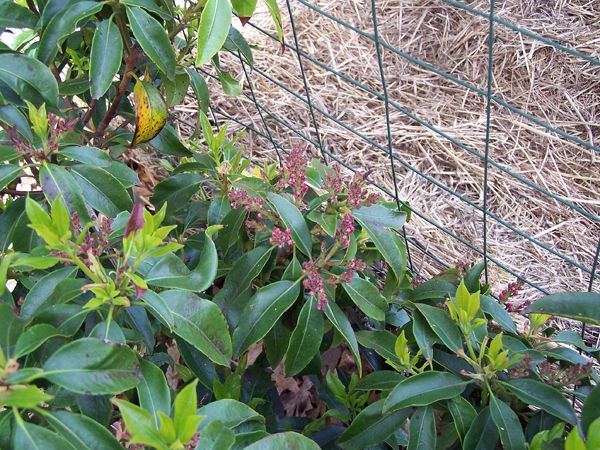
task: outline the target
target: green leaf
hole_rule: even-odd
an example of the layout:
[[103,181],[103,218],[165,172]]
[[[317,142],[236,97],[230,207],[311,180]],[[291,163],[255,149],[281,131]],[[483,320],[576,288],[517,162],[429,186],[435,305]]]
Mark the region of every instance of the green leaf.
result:
[[413,313],[412,330],[417,344],[422,351],[424,357],[430,360],[433,359],[433,345],[439,341],[437,336],[430,327],[426,320],[419,311],[415,310]]
[[2,190],[13,181],[18,178],[23,168],[19,165],[7,164],[0,164],[0,190]]
[[395,371],[387,370],[377,370],[360,379],[355,388],[357,390],[362,390],[366,391],[371,390],[391,390],[397,386],[399,382],[406,378],[402,374]]
[[383,406],[384,400],[382,399],[369,405],[361,411],[351,423],[349,427],[341,434],[337,442],[341,448],[349,450],[360,450],[376,446],[385,440],[399,428],[411,412],[409,408],[402,409],[391,412],[383,413]]
[[14,358],[17,359],[34,351],[52,337],[63,336],[66,335],[51,325],[45,323],[41,323],[29,327],[24,333],[20,335],[17,341],[14,352]]
[[117,179],[111,175],[109,171],[103,168],[85,164],[76,165],[71,168],[74,178],[79,185],[86,201],[90,206],[108,217],[115,218],[121,211],[129,211],[133,208],[133,203],[129,194]]
[[475,293],[481,290],[481,286],[480,280],[483,272],[485,268],[485,264],[483,262],[479,262],[472,267],[468,270],[464,277],[464,283],[469,293]]
[[231,2],[236,15],[241,19],[249,19],[253,14],[256,8],[257,0],[232,0]]
[[287,350],[290,337],[291,337],[291,333],[285,325],[283,325],[281,321],[278,321],[272,329],[264,337],[263,342],[266,355],[271,367],[276,367],[282,359]]
[[482,410],[472,423],[472,424],[464,439],[463,450],[495,449],[499,438],[499,436],[497,428],[491,416],[489,407],[487,407]]
[[600,293],[592,292],[567,292],[547,296],[531,304],[525,311],[525,313],[541,313],[559,316],[581,321],[595,325],[600,325]]
[[257,342],[265,336],[274,325],[279,318],[294,304],[300,292],[300,286],[298,282],[293,282],[286,280],[282,280],[268,285],[260,289],[252,296],[243,312],[244,321],[238,325],[234,332],[232,337],[234,350],[234,355],[239,355],[253,344]]
[[410,406],[425,406],[441,400],[454,398],[462,393],[469,382],[457,376],[447,372],[431,371],[427,371],[405,379],[398,384],[386,399],[384,407],[384,411],[393,410]]
[[189,292],[178,290],[171,290],[160,293],[160,297],[164,300],[174,321],[170,325],[175,333],[204,354],[216,364],[228,366],[232,355],[232,345],[226,321],[218,306],[212,302],[198,297]]
[[224,45],[227,50],[234,52],[239,52],[244,58],[250,66],[254,66],[254,62],[251,48],[250,46],[240,31],[233,27],[231,27],[229,31],[227,39]]
[[90,55],[90,68],[89,73],[90,91],[92,98],[97,99],[101,98],[107,91],[112,83],[114,77],[118,72],[121,65],[123,54],[123,42],[118,28],[110,18],[99,23],[93,37]]
[[285,48],[284,42],[283,27],[280,11],[276,0],[264,0],[264,2],[267,7],[276,27],[277,34],[281,45],[281,52],[282,54]]
[[62,96],[78,96],[86,92],[90,89],[90,81],[88,76],[83,75],[76,78],[67,79],[59,84],[59,94]]
[[382,357],[387,360],[390,360],[399,363],[398,358],[395,353],[394,348],[396,340],[396,336],[388,330],[375,330],[371,331],[365,330],[359,330],[356,334],[359,343],[363,346],[373,350]]
[[71,267],[65,267],[51,272],[39,279],[26,296],[20,310],[20,316],[23,320],[27,321],[34,317],[40,311],[51,304],[52,296],[61,281],[73,277],[76,273],[78,269]]
[[284,368],[287,377],[293,376],[299,373],[307,366],[314,356],[319,350],[323,335],[323,326],[324,324],[323,313],[317,309],[317,298],[311,297],[306,301],[301,310],[294,330],[291,335],[286,353]]
[[224,426],[222,422],[218,420],[212,420],[207,426],[202,429],[202,433],[200,433],[196,448],[204,450],[229,450],[233,445],[235,441],[235,435],[232,430]]
[[578,427],[574,427],[568,434],[565,443],[564,450],[596,450],[598,447],[588,447],[583,441],[580,434]]
[[198,186],[203,181],[202,177],[196,174],[184,173],[169,177],[157,184],[154,188],[154,193],[151,199],[152,203],[158,210],[167,202],[167,214],[171,214],[181,209],[186,207],[191,196],[198,192]]
[[377,248],[391,268],[398,279],[402,279],[407,263],[407,256],[404,244],[393,230],[400,231],[406,220],[406,213],[389,209],[381,205],[368,206],[352,211],[353,216],[367,233]]
[[[30,142],[34,140],[32,132],[28,120],[22,112],[13,105],[0,105],[0,122],[4,122],[9,125],[15,127],[18,132]],[[19,159],[20,155],[18,155],[14,146],[12,145],[0,145],[1,161],[11,161]],[[0,72],[0,78],[3,76]]]
[[166,21],[172,20],[172,16],[168,13],[158,6],[154,0],[120,0],[119,3],[127,6],[135,6],[146,10],[157,15],[163,19],[168,20]]
[[5,28],[31,29],[35,28],[37,21],[37,16],[27,8],[12,1],[4,1],[0,3],[0,29]]
[[342,285],[344,289],[348,294],[352,301],[360,308],[363,313],[377,321],[385,321],[385,312],[387,309],[387,302],[383,296],[380,293],[378,288],[367,280],[357,277],[353,277],[350,283],[343,283]]
[[577,418],[570,404],[558,390],[544,383],[531,379],[518,378],[512,379],[507,382],[502,382],[517,398],[525,403],[536,406],[562,420],[574,425],[577,423]]
[[180,140],[177,132],[171,125],[167,123],[156,136],[149,141],[149,144],[159,152],[164,155],[186,156],[190,156],[192,153]]
[[39,172],[40,183],[46,197],[50,203],[60,194],[64,202],[71,214],[76,211],[84,224],[90,220],[83,196],[83,192],[71,173],[62,167],[54,164],[43,164]]
[[147,359],[141,359],[141,372],[142,378],[140,382],[136,387],[140,406],[150,412],[154,418],[156,428],[158,429],[160,425],[158,414],[160,410],[169,416],[171,408],[171,399],[170,390],[163,372],[161,369]]
[[492,418],[498,429],[501,441],[504,449],[509,450],[518,449],[518,450],[526,448],[525,439],[519,418],[510,406],[500,400],[495,396],[492,395],[490,402],[490,411]]
[[[38,105],[44,101],[50,106],[56,106],[58,99],[58,84],[51,71],[46,65],[34,58],[18,53],[6,53],[0,55],[0,81],[3,82],[24,99],[30,100]],[[34,93],[34,97],[30,96]]]
[[358,367],[359,376],[362,375],[362,364],[357,339],[351,324],[344,313],[335,302],[328,302],[326,306],[325,313],[328,319],[334,327],[342,336],[348,345],[351,352],[354,358],[357,369]]
[[493,320],[505,330],[512,333],[516,334],[517,332],[516,326],[510,315],[502,305],[501,305],[494,299],[485,295],[480,295],[480,307],[487,315],[491,316]]
[[[188,73],[184,71],[185,72],[177,72],[173,80],[165,80],[164,83],[166,102],[169,107],[174,106],[180,104],[183,100],[187,92],[189,85],[189,77]],[[192,152],[188,152],[189,155]]]
[[308,227],[304,218],[296,206],[280,195],[274,193],[270,193],[266,195],[270,203],[274,206],[285,225],[291,229],[291,234],[295,244],[301,252],[310,257],[312,248],[312,239]]
[[596,385],[590,392],[585,400],[582,411],[582,417],[581,424],[583,431],[587,434],[591,425],[596,419],[600,417],[600,385]]
[[218,76],[224,93],[228,96],[238,96],[242,94],[242,83],[236,79],[228,72],[223,71],[219,71]]
[[110,431],[106,428],[94,420],[84,415],[63,411],[55,411],[50,415],[46,416],[49,423],[67,440],[78,450],[92,450],[96,449],[109,450],[115,450],[122,449],[122,447]]
[[111,343],[106,343],[96,338],[82,338],[63,346],[53,353],[43,365],[44,372],[43,377],[71,392],[97,394],[111,394],[123,392],[136,386],[139,381],[139,364],[135,354],[129,347]]
[[211,59],[222,47],[227,37],[231,25],[232,15],[232,9],[228,0],[208,0],[203,9],[198,30],[198,39],[196,65],[200,66],[211,60]]
[[415,304],[415,305],[419,311],[425,318],[431,328],[440,339],[452,352],[456,352],[460,348],[462,348],[462,340],[460,332],[457,326],[446,312],[439,308],[424,304]]
[[36,57],[46,65],[52,63],[58,52],[61,44],[69,35],[75,31],[78,23],[82,20],[99,12],[102,8],[104,4],[93,1],[79,1],[54,16],[45,27],[42,33],[37,49]]
[[[199,381],[196,379],[183,388],[178,394],[174,403],[174,423],[177,437],[183,442],[189,441],[195,433],[198,424],[201,419],[196,415],[197,401],[196,388]],[[190,430],[189,423],[194,423],[195,424]]]
[[168,36],[163,26],[155,19],[145,11],[139,7],[128,6],[126,10],[131,29],[136,39],[146,54],[169,79],[173,79],[175,74],[175,65],[176,67],[175,55]]
[[25,386],[21,385],[17,385],[6,388],[0,391],[0,407],[5,408],[18,408],[29,409],[38,407],[40,403],[50,401],[53,397],[45,393],[37,387],[32,385]]
[[256,422],[263,425],[266,419],[244,403],[231,399],[221,399],[223,400],[214,401],[198,409],[196,414],[207,417],[200,425],[198,430],[201,434],[208,425],[214,421],[219,421],[228,428],[233,429],[238,427],[243,424],[248,424]]
[[298,433],[289,431],[290,432],[279,433],[265,437],[254,443],[244,448],[247,450],[319,450],[320,448],[314,441]]
[[83,163],[98,167],[108,167],[114,162],[107,153],[95,147],[79,146],[68,146],[59,150],[59,155],[64,156],[73,160]]
[[596,449],[594,450],[600,449],[600,418],[593,421],[590,425],[587,437],[586,444],[586,449],[589,450]]
[[466,434],[470,428],[477,415],[475,408],[467,400],[461,396],[458,396],[451,399],[447,402],[448,408],[452,416],[456,430],[461,442],[464,443],[464,439]]
[[12,445],[15,450],[77,450],[70,443],[61,436],[43,427],[29,423],[19,419],[16,427]]
[[193,90],[196,96],[197,101],[201,111],[205,113],[208,112],[209,104],[209,93],[208,86],[204,78],[197,71],[192,68],[186,68],[187,71],[190,77],[190,82]]
[[135,443],[139,443],[159,449],[167,449],[169,446],[158,432],[154,425],[154,421],[151,415],[147,411],[132,403],[123,400],[113,399],[112,402],[118,407],[127,429],[131,435],[130,442]]
[[431,405],[423,407],[417,408],[411,417],[409,429],[409,442],[406,450],[426,450],[435,449],[437,439],[434,413],[434,409]]

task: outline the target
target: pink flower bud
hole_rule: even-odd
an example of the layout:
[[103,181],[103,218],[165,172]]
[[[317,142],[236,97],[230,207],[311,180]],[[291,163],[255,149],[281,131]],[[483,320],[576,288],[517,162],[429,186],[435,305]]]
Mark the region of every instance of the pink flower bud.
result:
[[145,222],[144,215],[144,206],[140,203],[136,203],[133,208],[130,218],[127,223],[125,231],[125,237],[128,237],[130,234],[135,232],[143,227]]

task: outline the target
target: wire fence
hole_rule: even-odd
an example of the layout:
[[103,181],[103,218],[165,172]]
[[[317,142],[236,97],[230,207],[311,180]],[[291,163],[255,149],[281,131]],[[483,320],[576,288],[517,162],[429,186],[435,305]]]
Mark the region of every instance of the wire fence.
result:
[[[509,31],[576,58],[588,68],[597,69],[600,65],[600,59],[596,56],[540,35],[497,16],[495,12],[495,0],[489,0],[486,11],[455,0],[439,0],[446,5],[487,21],[487,35],[485,44],[487,55],[486,79],[481,87],[394,46],[381,36],[377,0],[369,0],[370,28],[356,26],[308,0],[286,0],[282,13],[287,12],[290,38],[285,44],[285,50],[294,56],[302,82],[301,89],[294,88],[257,65],[251,68],[241,55],[232,53],[230,58],[240,65],[245,87],[243,95],[254,107],[260,120],[251,123],[226,108],[215,106],[212,114],[221,115],[269,142],[278,158],[289,146],[279,131],[284,129],[315,148],[326,162],[339,164],[352,171],[364,169],[348,163],[326,145],[321,128],[322,121],[331,121],[386,159],[390,184],[375,183],[377,187],[400,206],[405,202],[399,193],[397,173],[401,170],[421,178],[476,212],[481,227],[478,239],[468,239],[431,217],[425,208],[412,208],[413,214],[485,261],[485,280],[489,280],[489,267],[502,270],[519,279],[539,293],[549,294],[547,287],[523,274],[523,268],[506,264],[499,255],[491,251],[488,241],[491,226],[502,228],[554,257],[560,264],[577,270],[582,276],[581,290],[597,290],[598,268],[600,249],[600,217],[597,210],[552,190],[543,183],[535,181],[494,158],[491,142],[493,131],[491,124],[497,111],[504,109],[528,122],[554,138],[589,151],[593,165],[600,149],[594,141],[592,132],[589,138],[574,134],[506,100],[494,87],[494,68],[497,30]],[[387,59],[400,58],[424,72],[431,73],[481,98],[485,123],[485,133],[479,145],[466,144],[458,137],[410,110],[389,93]],[[513,222],[511,218],[490,208],[489,173],[491,169],[512,183],[532,190],[588,221],[590,236],[594,237],[595,248],[587,249],[592,257],[584,260],[542,240],[539,236]],[[450,144],[476,159],[483,172],[480,198],[476,198],[411,163],[397,151],[391,116],[400,113],[417,126],[425,128],[437,138]],[[312,52],[306,50],[312,43],[304,41],[295,18],[305,8],[374,44],[379,75],[378,85],[361,81],[326,63]],[[382,103],[385,117],[385,140],[373,139],[367,133],[333,113],[312,98],[315,80],[306,75],[308,65],[313,73],[318,72],[335,76],[373,100]],[[270,83],[308,111],[308,128],[295,122],[295,117],[285,117],[268,107],[256,94],[254,86],[258,80]],[[418,271],[414,255],[422,255],[445,267],[452,265],[438,252],[433,252],[412,236],[410,226],[403,232],[411,258],[412,269]],[[250,21],[249,26],[266,38],[277,41],[277,36],[260,24]],[[363,1],[363,15],[368,13]],[[206,77],[214,77],[211,73],[205,72]]]

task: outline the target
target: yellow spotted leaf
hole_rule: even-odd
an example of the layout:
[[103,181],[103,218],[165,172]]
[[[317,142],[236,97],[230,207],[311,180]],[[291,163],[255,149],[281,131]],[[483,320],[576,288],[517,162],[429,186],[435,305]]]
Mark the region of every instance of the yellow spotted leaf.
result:
[[135,85],[133,92],[136,112],[136,126],[132,145],[147,142],[154,138],[162,129],[166,123],[168,113],[166,104],[157,88],[150,83],[142,80],[138,80]]

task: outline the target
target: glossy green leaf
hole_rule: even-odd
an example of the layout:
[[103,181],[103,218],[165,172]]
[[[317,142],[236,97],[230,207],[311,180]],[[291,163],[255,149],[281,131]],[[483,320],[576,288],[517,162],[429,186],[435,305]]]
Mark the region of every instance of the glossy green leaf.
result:
[[151,200],[157,209],[160,209],[164,203],[167,203],[167,214],[171,214],[185,207],[192,195],[198,192],[198,187],[204,178],[196,174],[184,173],[171,176],[167,178],[155,186],[153,195]]
[[231,27],[228,36],[224,45],[226,49],[235,53],[239,52],[250,66],[254,66],[254,62],[251,48],[250,46],[240,31],[233,27]]
[[12,448],[16,450],[76,450],[77,448],[73,446],[63,437],[43,427],[24,421],[20,419],[17,425],[14,433],[13,444]]
[[117,179],[111,175],[109,171],[104,168],[85,164],[82,164],[71,167],[73,176],[79,185],[83,194],[85,201],[93,208],[108,217],[115,218],[121,211],[129,211],[133,208],[133,203],[129,194]]
[[34,28],[37,22],[37,16],[27,8],[12,1],[4,1],[0,3],[0,29],[5,28],[16,28],[20,29],[27,28],[31,29]]
[[180,338],[176,338],[177,346],[186,365],[198,379],[201,384],[209,390],[213,390],[214,381],[219,379],[214,365],[209,359],[190,344]]
[[433,348],[434,344],[441,341],[433,331],[422,314],[416,309],[413,314],[412,329],[417,344],[422,351],[425,358],[429,359],[433,359]]
[[219,421],[228,428],[233,429],[242,425],[253,423],[264,424],[265,418],[244,403],[231,399],[221,399],[223,400],[214,401],[198,409],[196,414],[207,417],[200,425],[198,430],[201,434],[206,427],[213,421]]
[[202,419],[196,415],[197,401],[197,396],[196,391],[198,380],[196,379],[187,385],[178,393],[174,402],[174,424],[176,435],[182,442],[188,442],[194,435],[198,425]]
[[141,359],[141,372],[142,378],[140,382],[136,387],[140,406],[148,411],[153,415],[156,427],[160,426],[158,410],[168,415],[170,414],[171,404],[171,399],[170,390],[163,372],[161,369],[147,359]]
[[61,44],[70,34],[74,32],[79,22],[86,18],[99,12],[102,8],[104,4],[93,1],[81,1],[73,4],[52,18],[44,29],[39,42],[36,55],[39,60],[47,65],[52,63],[58,52]]
[[113,161],[111,157],[105,152],[96,147],[78,146],[68,146],[59,150],[59,155],[64,156],[73,160],[98,167],[109,167]]
[[411,411],[409,408],[402,409],[391,412],[383,413],[383,406],[384,400],[382,399],[369,405],[361,411],[351,423],[349,427],[341,434],[337,442],[341,448],[349,450],[361,450],[367,448],[374,447],[381,443],[397,430],[407,418]]
[[[23,408],[29,409],[38,407],[40,403],[50,401],[53,397],[37,387],[32,385],[17,385],[9,388],[6,388],[0,391],[0,407],[5,408]],[[24,372],[22,370],[15,373]]]
[[388,330],[375,330],[371,331],[367,330],[359,330],[356,334],[359,343],[363,346],[373,350],[382,357],[387,360],[398,362],[398,359],[395,353],[394,348],[396,340],[396,336]]
[[475,408],[462,396],[458,396],[451,399],[447,402],[448,408],[451,414],[456,430],[461,442],[463,442],[466,434],[470,428],[477,415]]
[[337,331],[341,334],[348,345],[352,354],[360,376],[362,373],[362,364],[357,339],[351,324],[344,313],[335,302],[328,302],[325,309],[325,313],[328,319]]
[[187,71],[190,77],[190,82],[193,90],[196,96],[197,101],[201,111],[205,113],[208,112],[209,104],[209,93],[208,86],[205,80],[202,75],[192,68],[186,68]]
[[585,400],[582,411],[581,424],[583,430],[586,434],[588,432],[589,428],[593,421],[600,417],[600,385],[596,385],[590,392]]
[[287,432],[274,434],[263,438],[244,448],[247,450],[319,450],[320,448],[314,441],[296,432],[289,431]]
[[0,164],[0,190],[2,190],[13,181],[18,178],[23,169],[20,165],[6,164]]
[[257,342],[261,339],[269,332],[276,322],[294,303],[297,299],[300,292],[300,286],[298,282],[293,282],[286,280],[282,280],[270,284],[258,290],[254,296],[250,299],[242,315],[244,319],[235,330],[232,337],[234,351],[234,355],[239,355],[253,344]]
[[181,141],[177,132],[171,125],[167,123],[156,136],[149,141],[149,144],[159,152],[164,155],[186,156],[190,156],[192,153]]
[[380,293],[378,288],[367,280],[355,276],[350,283],[343,283],[342,285],[344,289],[348,294],[351,299],[360,309],[363,313],[377,321],[385,321],[385,312],[387,309],[387,302],[383,296]]
[[136,39],[146,54],[169,79],[173,79],[175,74],[175,65],[176,67],[175,55],[168,36],[163,26],[155,19],[143,9],[133,6],[128,6],[126,9],[131,29]]
[[531,379],[517,378],[501,383],[506,387],[520,400],[524,402],[538,407],[560,419],[565,421],[573,425],[577,423],[577,419],[572,407],[568,400],[556,389],[544,383]]
[[496,448],[499,437],[497,428],[491,416],[489,407],[482,409],[479,414],[472,423],[464,439],[463,450],[475,450],[492,449]]
[[428,450],[436,448],[437,437],[435,424],[434,409],[430,404],[429,406],[421,407],[416,409],[411,417],[409,429],[409,442],[406,450]]
[[588,431],[586,443],[586,450],[594,449],[595,450],[600,449],[600,417],[591,423]]
[[39,280],[31,289],[24,299],[23,304],[20,310],[20,317],[26,321],[32,318],[40,311],[51,304],[52,295],[55,291],[60,282],[75,275],[77,269],[72,267],[67,267],[50,272]]
[[447,372],[431,371],[428,371],[406,378],[397,385],[386,399],[384,407],[384,411],[394,410],[410,406],[425,406],[441,400],[454,398],[462,393],[469,382],[457,376]]
[[20,335],[15,346],[14,357],[17,359],[32,352],[46,342],[49,338],[60,336],[64,336],[64,334],[51,325],[45,323],[41,323],[29,327],[24,333]]
[[402,212],[389,209],[381,205],[376,205],[365,207],[352,211],[353,216],[367,233],[379,251],[383,256],[394,272],[397,278],[401,279],[406,268],[407,260],[406,250],[404,244],[393,230],[397,231],[401,229],[406,220],[406,214]]
[[227,37],[231,25],[232,15],[232,9],[229,0],[208,0],[203,9],[198,30],[198,37],[196,65],[200,66],[208,62],[222,47]]
[[232,5],[235,13],[241,19],[249,19],[253,14],[256,8],[257,0],[231,0]]
[[512,333],[517,333],[516,326],[510,315],[503,306],[499,304],[500,303],[493,298],[481,294],[480,299],[480,307],[487,315],[491,316],[493,320],[505,330]]
[[[22,112],[13,105],[8,104],[6,105],[0,105],[0,121],[15,127],[18,132],[25,138],[31,142],[34,138],[28,120]],[[0,145],[0,149],[1,161],[12,161],[18,159],[20,157],[17,153],[15,147],[12,145]],[[0,72],[0,78],[3,76]]]
[[291,337],[291,333],[285,325],[284,326],[279,320],[272,329],[265,336],[263,340],[263,344],[266,355],[271,367],[276,367],[282,359],[287,350],[290,337]]
[[120,444],[109,430],[94,420],[84,415],[63,411],[54,411],[51,415],[47,416],[48,421],[51,425],[58,432],[78,450],[92,450],[99,449],[114,450],[123,449]]
[[[26,99],[38,104],[44,101],[50,106],[56,106],[58,99],[58,86],[57,82],[49,68],[41,62],[29,56],[17,53],[0,54],[0,80],[17,93],[21,98]],[[41,100],[36,102],[36,98],[31,98],[32,91]]]
[[229,450],[233,445],[235,441],[235,435],[233,431],[225,426],[221,421],[215,420],[210,422],[207,426],[202,429],[202,433],[200,433],[196,448],[203,450]]
[[283,25],[280,10],[276,0],[264,0],[264,2],[267,7],[275,25],[278,37],[281,44],[281,53],[283,53],[285,46],[284,42]]
[[226,321],[218,307],[213,302],[198,297],[189,292],[178,290],[171,290],[160,293],[160,295],[172,316],[172,324],[169,324],[175,333],[194,347],[204,354],[216,364],[228,366],[232,355],[232,345]]
[[295,205],[282,196],[274,193],[269,193],[267,197],[270,203],[274,206],[285,225],[291,229],[291,234],[295,244],[299,250],[307,256],[311,256],[312,241],[309,229],[303,216]]
[[71,214],[76,211],[83,223],[89,222],[89,217],[81,188],[71,173],[61,166],[53,164],[44,164],[41,168],[39,172],[40,183],[46,197],[50,203],[60,194],[64,202]]
[[93,37],[90,55],[90,67],[89,74],[90,90],[92,98],[99,99],[106,93],[112,83],[113,79],[119,70],[123,55],[123,42],[118,28],[113,21],[109,19],[99,23]]
[[525,313],[542,313],[564,317],[596,325],[600,325],[600,293],[594,292],[569,292],[565,293],[554,294],[544,297],[530,305],[525,311]]
[[284,367],[286,376],[290,377],[295,375],[302,371],[309,363],[318,351],[322,341],[324,320],[323,317],[323,312],[317,309],[317,298],[311,297],[306,301],[301,310],[294,330],[291,335],[286,355]]
[[44,378],[72,392],[98,394],[111,394],[123,392],[136,386],[140,382],[139,365],[135,353],[128,347],[112,343],[106,343],[96,338],[82,338],[65,345],[51,355],[49,359],[43,364]]
[[160,449],[167,449],[169,446],[158,432],[154,425],[154,420],[149,412],[142,408],[125,400],[113,399],[112,402],[118,407],[127,429],[131,436],[130,442],[143,444]]
[[425,318],[427,322],[433,331],[440,339],[451,351],[455,352],[460,348],[462,348],[462,340],[460,332],[456,324],[452,320],[445,310],[425,304],[415,304],[415,305],[419,311]]
[[158,6],[154,0],[120,0],[121,4],[129,6],[135,6],[144,9],[149,12],[153,13],[166,20],[172,20],[172,16],[166,11],[162,8]]
[[377,370],[360,379],[355,388],[357,390],[391,390],[397,386],[399,382],[405,378],[404,375],[395,371],[387,370]]
[[520,450],[526,448],[525,438],[519,418],[509,405],[500,400],[496,396],[492,396],[489,407],[492,418],[497,427],[504,450]]
[[216,275],[218,261],[217,252],[213,241],[209,238],[204,238],[200,253],[200,257],[197,265],[194,269],[190,270],[180,258],[173,254],[168,254],[160,258],[152,265],[150,269],[143,274],[146,282],[150,285],[165,288],[173,288],[195,292],[202,292],[210,287]]

